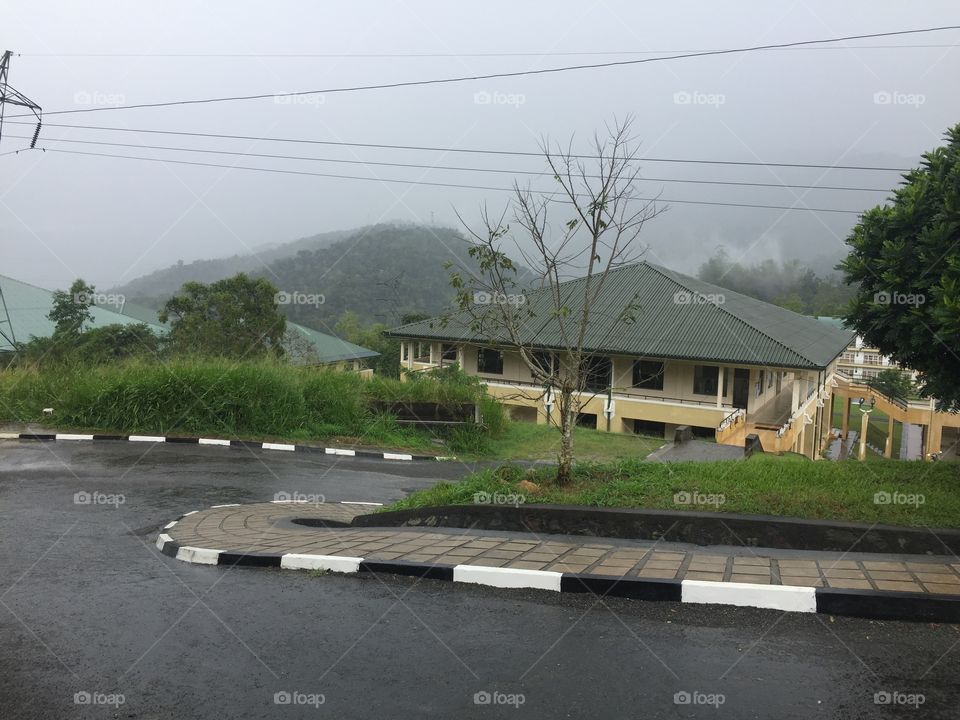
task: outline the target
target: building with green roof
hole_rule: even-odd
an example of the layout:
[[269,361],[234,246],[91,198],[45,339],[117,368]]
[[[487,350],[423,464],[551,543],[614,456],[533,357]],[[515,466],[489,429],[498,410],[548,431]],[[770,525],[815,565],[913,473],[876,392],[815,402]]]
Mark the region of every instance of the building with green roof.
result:
[[[0,352],[15,351],[15,344],[26,343],[33,337],[49,337],[54,333],[55,323],[47,318],[53,306],[54,292],[0,274],[0,291],[3,301],[0,305]],[[377,352],[348,342],[342,339],[287,321],[288,332],[285,346],[292,363],[307,365],[339,365],[359,370],[364,360],[379,356]],[[164,334],[168,329],[157,317],[157,312],[151,308],[127,302],[123,296],[98,292],[97,303],[90,308],[94,328],[114,324],[130,325],[143,323],[158,335]]]
[[[830,418],[825,402],[838,358],[852,341],[852,332],[644,261],[612,270],[595,300],[584,346],[591,356],[591,384],[582,400],[580,423],[613,432],[657,433],[670,438],[677,425],[688,425],[720,442],[742,445],[747,434],[758,433],[765,450],[796,451],[815,458],[829,430]],[[517,352],[517,344],[498,334],[474,332],[476,313],[463,311],[398,327],[386,333],[402,341],[401,360],[407,373],[453,362],[484,380],[490,393],[509,406],[513,417],[543,423],[558,421],[551,393],[539,385]],[[569,346],[562,340],[574,321],[558,317],[546,288],[523,295],[524,313],[530,310],[519,339],[524,348],[560,355]],[[584,278],[564,282],[558,288],[572,319],[577,317],[584,299]],[[633,307],[632,322],[624,322],[621,315],[626,307]]]

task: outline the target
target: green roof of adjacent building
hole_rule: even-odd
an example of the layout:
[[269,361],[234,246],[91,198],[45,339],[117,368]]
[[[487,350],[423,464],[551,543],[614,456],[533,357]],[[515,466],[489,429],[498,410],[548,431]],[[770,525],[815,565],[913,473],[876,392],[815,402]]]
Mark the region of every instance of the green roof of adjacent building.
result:
[[[10,338],[19,343],[27,342],[33,337],[49,337],[54,333],[55,323],[47,318],[53,304],[53,292],[15,279],[0,275],[0,285],[7,312],[0,304],[0,352],[14,350]],[[291,353],[293,362],[307,364],[314,362],[322,364],[376,357],[379,353],[287,320],[287,328],[304,339],[309,349],[309,353],[302,353],[295,347]],[[157,311],[147,307],[126,302],[120,297],[112,310],[102,305],[91,306],[92,328],[113,324],[144,324],[157,334],[167,333],[168,328],[157,319]],[[6,324],[8,313],[11,325]]]
[[[19,343],[26,343],[33,337],[48,337],[53,334],[56,324],[47,317],[53,306],[53,292],[15,279],[0,275],[0,286],[7,311],[0,303],[0,351],[10,351],[14,348],[9,340],[14,339]],[[145,323],[156,333],[162,333],[167,330],[156,321],[150,322],[109,309],[102,305],[89,308],[93,319],[92,328],[113,324],[131,325]],[[10,325],[6,325],[9,314]]]
[[[810,369],[823,369],[845,350],[854,334],[815,319],[643,261],[610,271],[594,302],[583,347],[589,352],[762,366]],[[522,329],[521,338],[525,345],[561,350],[568,346],[562,338],[575,328],[584,299],[584,277],[560,284],[559,289],[570,312],[567,318],[556,318],[548,288],[526,292],[524,312],[533,311]],[[491,337],[471,330],[471,315],[466,311],[454,311],[451,315],[408,324],[387,332],[389,336],[455,342],[468,342],[510,345],[505,336]],[[625,308],[635,306],[632,323],[620,319]]]

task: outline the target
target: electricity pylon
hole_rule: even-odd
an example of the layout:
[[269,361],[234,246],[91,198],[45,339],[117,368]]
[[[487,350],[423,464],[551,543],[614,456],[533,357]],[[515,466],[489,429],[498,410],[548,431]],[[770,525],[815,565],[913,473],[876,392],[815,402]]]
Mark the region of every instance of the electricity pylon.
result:
[[42,110],[40,106],[9,85],[8,81],[10,60],[13,53],[9,50],[4,52],[0,65],[0,139],[2,139],[4,114],[7,105],[11,105],[28,108],[37,119],[37,125],[29,147],[34,148],[39,134],[42,120],[41,114]]

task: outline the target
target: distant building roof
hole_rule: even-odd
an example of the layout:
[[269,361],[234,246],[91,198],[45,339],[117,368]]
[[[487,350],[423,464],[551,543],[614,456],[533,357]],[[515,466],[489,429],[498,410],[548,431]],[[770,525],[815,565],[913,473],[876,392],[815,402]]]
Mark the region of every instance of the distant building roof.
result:
[[[46,317],[53,307],[53,292],[15,279],[0,275],[0,286],[10,319],[11,326],[6,326],[6,316],[0,304],[0,351],[9,351],[14,349],[5,335],[9,335],[11,327],[13,335],[18,343],[28,342],[32,337],[49,337],[54,333],[55,323]],[[101,305],[96,305],[89,308],[93,319],[92,328],[113,324],[131,325],[145,323],[155,332],[162,333],[166,330],[155,320],[147,321],[118,312]]]
[[[0,275],[0,285],[10,318],[13,334],[18,343],[28,342],[32,337],[49,337],[54,333],[55,323],[46,318],[53,306],[53,291],[48,290]],[[286,327],[304,339],[309,349],[308,353],[298,352],[298,347],[288,348],[293,362],[303,364],[315,363],[322,364],[376,357],[379,353],[289,321]],[[167,333],[168,328],[159,322],[156,311],[148,307],[127,302],[118,302],[113,310],[101,305],[92,306],[93,328],[113,324],[145,324],[157,334]],[[4,335],[10,335],[2,305],[0,305],[0,352],[14,349]]]
[[286,348],[291,355],[291,361],[300,364],[310,364],[312,359],[320,364],[377,357],[380,353],[351,343],[338,337],[326,334],[287,320],[287,330],[297,333],[307,341],[316,355],[316,358],[300,357],[295,348]]
[[[853,333],[785,309],[643,261],[611,271],[597,297],[584,343],[587,351],[637,356],[792,368],[823,369],[848,347]],[[582,307],[585,279],[579,278],[559,285],[570,310],[569,320],[557,319],[552,312],[554,305],[545,288],[526,293],[526,307],[534,313],[523,330],[523,342],[548,349],[564,349],[562,322],[569,332]],[[445,324],[435,318],[405,325],[387,332],[389,336],[511,345],[505,338],[489,337],[471,330],[470,314],[463,311],[454,313]],[[629,305],[636,305],[635,321],[629,325],[618,318]]]

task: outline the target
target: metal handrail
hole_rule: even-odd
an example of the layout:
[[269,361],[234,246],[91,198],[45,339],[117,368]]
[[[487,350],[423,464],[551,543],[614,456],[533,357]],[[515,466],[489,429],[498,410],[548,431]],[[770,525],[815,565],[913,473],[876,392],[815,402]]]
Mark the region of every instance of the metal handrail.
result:
[[[705,401],[683,398],[677,398],[665,396],[653,396],[626,392],[625,389],[611,388],[615,398],[646,401],[670,402],[716,408],[715,401]],[[487,378],[481,376],[481,380],[489,384],[511,385],[516,386],[544,388],[544,384],[530,381]],[[580,392],[602,396],[606,395],[606,390],[584,390]]]

